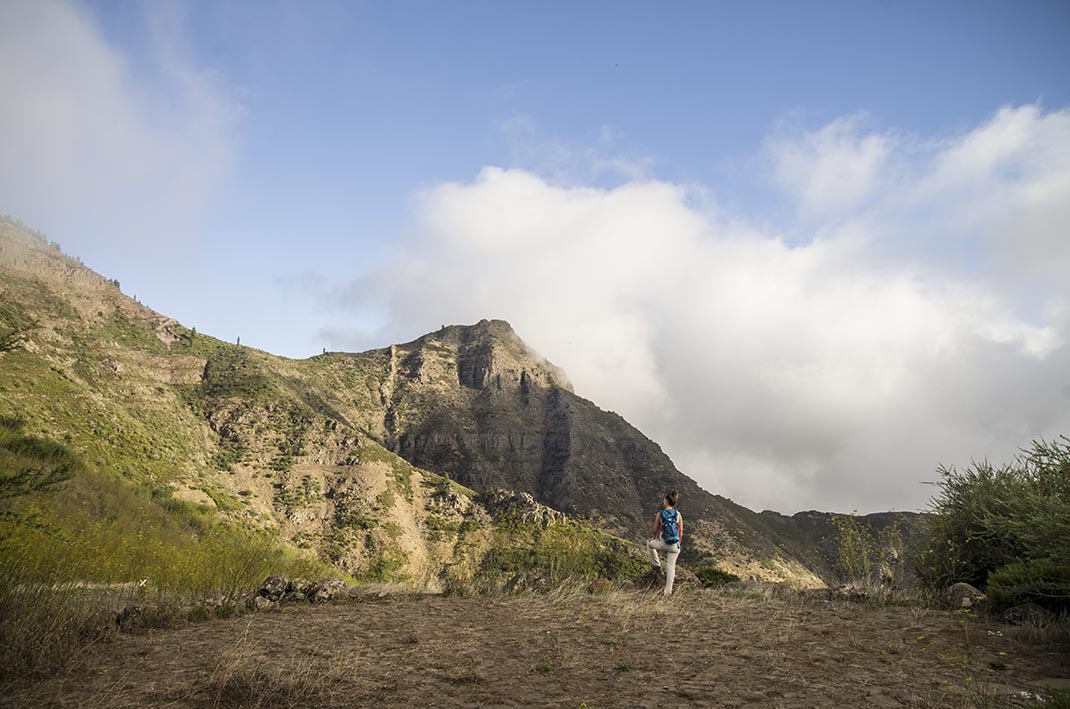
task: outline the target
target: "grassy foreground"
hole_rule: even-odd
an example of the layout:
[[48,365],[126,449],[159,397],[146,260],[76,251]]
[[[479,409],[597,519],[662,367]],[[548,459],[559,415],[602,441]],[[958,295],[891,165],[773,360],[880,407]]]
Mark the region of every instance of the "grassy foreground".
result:
[[7,706],[151,707],[552,706],[558,707],[661,706],[889,706],[938,707],[1067,706],[1070,672],[1064,636],[1029,637],[1030,630],[989,624],[928,608],[833,602],[760,588],[744,592],[686,589],[667,600],[652,592],[615,591],[592,596],[579,587],[561,587],[551,592],[465,597],[367,595],[345,603],[320,607],[298,606],[169,631],[131,636],[92,649],[71,672],[40,682],[21,682],[5,687],[0,699]]

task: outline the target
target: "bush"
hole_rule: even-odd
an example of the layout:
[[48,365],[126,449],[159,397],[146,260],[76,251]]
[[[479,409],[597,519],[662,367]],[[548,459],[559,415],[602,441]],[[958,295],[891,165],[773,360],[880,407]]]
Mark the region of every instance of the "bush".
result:
[[634,578],[643,572],[649,564],[633,552],[631,545],[598,531],[588,520],[570,519],[555,522],[545,527],[515,519],[503,519],[496,524],[494,544],[483,559],[481,574],[489,579],[521,573],[541,578],[554,585],[570,580],[600,577],[615,580]]
[[728,583],[740,580],[740,577],[736,575],[713,566],[702,566],[694,569],[695,574],[706,588],[718,588]]
[[830,521],[836,532],[837,562],[842,579],[855,585],[870,586],[878,583],[885,578],[893,579],[900,577],[900,561],[903,557],[903,538],[900,518],[896,517],[894,521],[883,528],[875,528],[856,515],[833,515]]
[[940,491],[931,504],[934,512],[929,528],[929,547],[914,559],[919,581],[933,589],[939,589],[959,580],[984,587],[990,573],[1009,565],[1035,562],[1067,566],[1070,562],[1070,492],[1070,439],[1064,437],[1052,442],[1037,441],[1011,464],[996,468],[987,462],[975,463],[965,470],[940,467]]
[[997,610],[1032,602],[1056,613],[1070,611],[1070,566],[1040,563],[1012,564],[997,570],[988,576],[987,590],[989,599],[993,609]]

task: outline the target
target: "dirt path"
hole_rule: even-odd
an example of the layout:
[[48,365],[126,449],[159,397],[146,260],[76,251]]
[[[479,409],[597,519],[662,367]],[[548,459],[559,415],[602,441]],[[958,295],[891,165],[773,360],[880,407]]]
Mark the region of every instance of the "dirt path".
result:
[[615,593],[604,596],[527,596],[366,601],[319,607],[304,606],[144,635],[125,635],[94,652],[79,671],[41,683],[9,688],[0,697],[3,706],[137,707],[566,706],[612,707],[722,706],[726,707],[935,706],[981,706],[1025,703],[1014,696],[1045,687],[1070,690],[1070,656],[1065,652],[1041,652],[1008,637],[1007,627],[962,623],[949,614],[920,609],[736,597],[711,591],[686,591],[669,600],[645,593]]

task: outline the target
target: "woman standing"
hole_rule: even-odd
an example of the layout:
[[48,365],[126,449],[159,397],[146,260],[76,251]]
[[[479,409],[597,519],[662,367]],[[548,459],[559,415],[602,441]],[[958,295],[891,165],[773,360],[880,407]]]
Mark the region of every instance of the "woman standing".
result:
[[679,493],[675,488],[664,497],[663,508],[657,515],[654,524],[654,538],[647,542],[652,565],[660,571],[660,560],[657,551],[665,551],[667,560],[665,595],[672,595],[676,561],[680,553],[683,533],[683,521],[682,516],[675,508]]

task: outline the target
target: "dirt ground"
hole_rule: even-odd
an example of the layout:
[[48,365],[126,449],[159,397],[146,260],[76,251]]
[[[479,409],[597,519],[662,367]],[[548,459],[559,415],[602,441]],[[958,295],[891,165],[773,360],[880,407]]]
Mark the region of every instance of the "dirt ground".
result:
[[91,651],[77,668],[58,678],[0,688],[2,706],[113,707],[352,707],[360,706],[743,707],[916,707],[1029,705],[1022,693],[1070,689],[1070,656],[1066,647],[1041,649],[1008,626],[983,624],[929,609],[734,595],[684,589],[668,600],[651,593],[517,595],[488,598],[370,598],[323,606],[298,606],[145,634],[123,634]]

